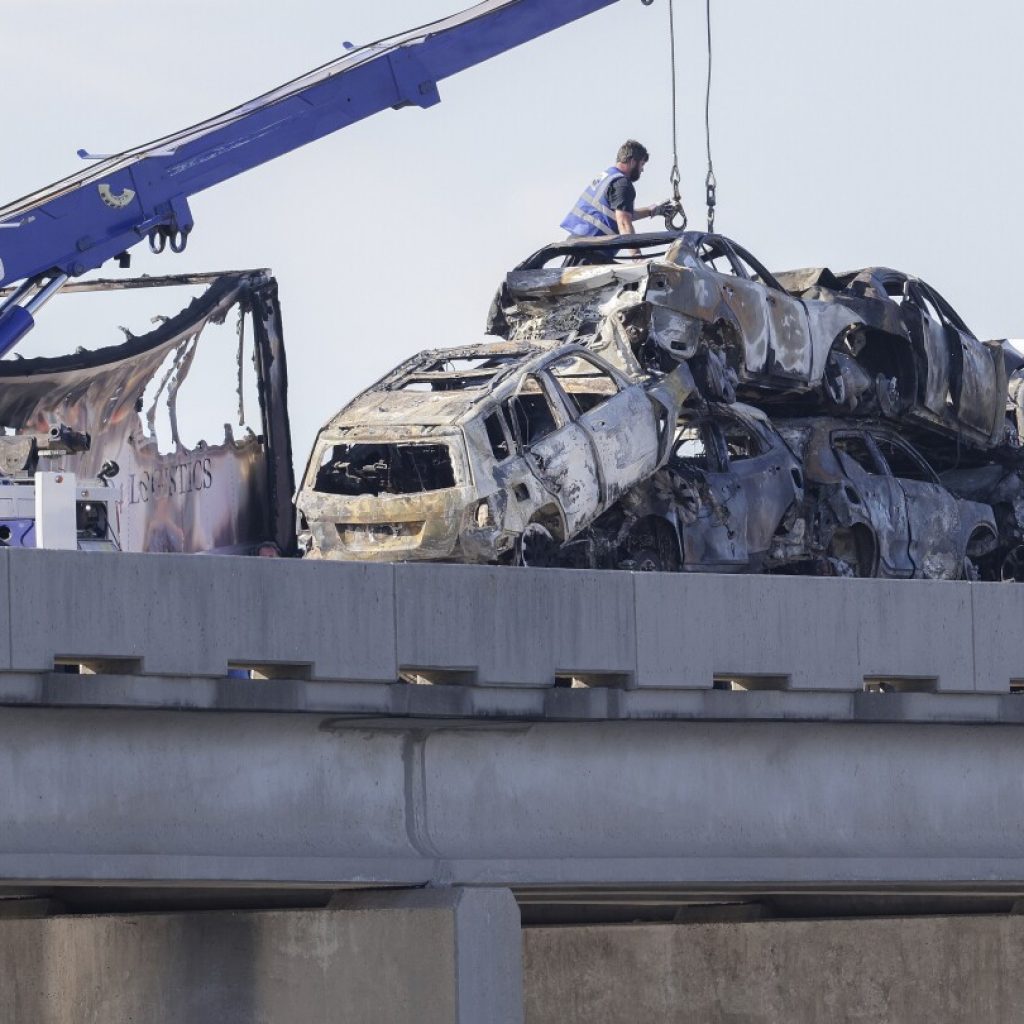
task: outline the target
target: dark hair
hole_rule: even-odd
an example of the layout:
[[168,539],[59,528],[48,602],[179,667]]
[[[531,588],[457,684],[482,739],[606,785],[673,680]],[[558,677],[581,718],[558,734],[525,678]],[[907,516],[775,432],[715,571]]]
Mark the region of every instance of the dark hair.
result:
[[616,162],[621,163],[625,163],[632,160],[645,161],[649,159],[649,153],[645,146],[636,140],[632,139],[628,139],[619,149],[617,155]]

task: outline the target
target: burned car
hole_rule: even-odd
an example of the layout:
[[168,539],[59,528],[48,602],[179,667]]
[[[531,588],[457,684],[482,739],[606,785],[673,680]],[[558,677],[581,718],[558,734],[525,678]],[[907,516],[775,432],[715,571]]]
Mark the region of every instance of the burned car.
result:
[[352,401],[320,431],[297,500],[307,557],[364,560],[444,560],[474,562],[534,562],[584,529],[631,488],[648,477],[668,458],[679,408],[694,388],[685,364],[657,381],[639,384],[581,346],[507,343],[428,351],[411,358]]
[[[507,277],[490,309],[487,332],[514,340],[544,338],[576,341],[602,354],[633,374],[689,360],[702,393],[709,399],[732,400],[735,388],[756,400],[814,393],[831,395],[836,405],[843,401],[839,369],[832,357],[846,335],[863,326],[858,313],[837,303],[809,301],[793,296],[745,249],[722,235],[699,232],[667,232],[605,239],[575,239],[549,245],[519,264]],[[615,260],[620,251],[638,248],[644,258]],[[559,260],[582,265],[548,266]]]
[[[773,274],[741,245],[721,235],[698,232],[666,233],[603,239],[575,239],[548,245],[509,272],[488,313],[487,332],[509,340],[554,339],[583,343],[635,376],[686,359],[705,398],[730,401],[736,396],[788,413],[845,412],[888,417],[918,428],[919,439],[953,437],[982,451],[1004,443],[1007,376],[1001,342],[980,342],[946,300],[923,281],[882,267],[837,276],[825,268]],[[623,258],[621,252],[639,248],[642,259]]]
[[730,405],[712,404],[682,417],[667,464],[647,481],[633,489],[577,542],[594,546],[590,565],[647,571],[752,572],[775,569],[805,560],[804,486],[801,464],[761,410],[738,403]]
[[[667,465],[633,490],[560,553],[556,564],[646,571],[747,572],[900,578],[960,579],[999,578],[1000,534],[990,505],[954,496],[917,451],[885,425],[821,417],[771,422],[761,410],[741,404],[711,404],[683,415]],[[1024,482],[1017,478],[1018,489],[1006,488],[1008,502],[1024,524]],[[1003,558],[1003,578],[1013,578],[1017,549]],[[986,500],[1000,495],[986,490]]]
[[823,418],[777,421],[775,427],[802,461],[807,502],[807,551],[816,570],[838,575],[941,579],[978,578],[998,547],[998,532],[992,509],[988,505],[954,496],[919,452],[885,424]]
[[925,442],[936,432],[955,437],[980,450],[1002,445],[1006,439],[1007,358],[1002,341],[981,342],[947,300],[935,288],[915,277],[889,268],[875,267],[836,275],[826,268],[778,273],[777,278],[792,294],[809,303],[834,303],[857,314],[864,326],[841,337],[834,356],[840,375],[834,388],[838,397],[852,408],[865,405],[918,430],[915,435]]

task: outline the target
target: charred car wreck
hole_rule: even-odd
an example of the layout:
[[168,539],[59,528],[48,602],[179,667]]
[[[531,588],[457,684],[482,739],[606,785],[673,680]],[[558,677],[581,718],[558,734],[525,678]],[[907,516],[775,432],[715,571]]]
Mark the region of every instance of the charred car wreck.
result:
[[[685,359],[706,399],[731,401],[736,395],[778,412],[872,415],[892,420],[921,440],[954,438],[960,446],[986,453],[999,447],[1019,448],[1018,432],[1006,413],[1008,363],[1021,364],[1000,341],[980,342],[950,305],[931,285],[897,271],[877,267],[838,275],[825,268],[774,274],[738,243],[715,233],[683,232],[605,239],[574,239],[544,247],[508,274],[488,313],[487,332],[507,339],[555,338],[583,343],[631,373],[656,372]],[[618,250],[640,246],[643,259],[616,261]]]
[[477,562],[546,562],[635,486],[652,475],[668,458],[681,405],[694,390],[687,366],[641,385],[581,346],[510,343],[425,352],[412,358],[351,402],[318,435],[298,498],[303,546],[312,558],[382,560],[435,559]]
[[504,340],[470,349],[422,353],[355,400],[321,432],[299,493],[304,546],[312,557],[384,560],[417,558],[599,568],[701,572],[767,572],[936,579],[1024,577],[1024,479],[1020,476],[1024,362],[1000,342],[980,342],[946,300],[918,278],[878,268],[837,275],[824,269],[773,274],[737,243],[717,234],[671,233],[568,241],[548,245],[508,274],[488,314],[488,331]]
[[989,574],[999,542],[995,517],[987,504],[961,499],[944,487],[922,456],[883,424],[816,418],[772,423],[762,411],[739,403],[709,405],[697,414],[684,410],[669,459],[662,468],[636,487],[571,542],[552,552],[546,564],[648,571],[737,572],[760,571],[824,575],[943,579],[976,578]]
[[[156,552],[286,553],[294,549],[293,475],[286,399],[287,375],[276,283],[264,270],[222,275],[94,283],[79,290],[210,284],[186,309],[149,332],[115,346],[53,358],[12,359],[0,362],[0,503],[26,492],[1,485],[30,483],[39,466],[91,482],[94,496],[102,498],[105,518],[120,550]],[[226,422],[222,439],[185,444],[179,431],[178,396],[202,344],[209,341],[207,328],[232,316],[238,316],[237,355],[240,382],[243,353],[251,345],[259,408],[258,432],[244,426],[238,437]],[[32,545],[31,512],[25,500],[0,510],[8,519],[0,524],[0,545]],[[39,443],[55,432],[63,437],[89,438],[84,444]],[[170,437],[157,437],[157,408],[166,411]],[[239,419],[244,420],[239,384]],[[221,391],[231,396],[236,387],[228,386]],[[227,408],[222,423],[236,410]]]

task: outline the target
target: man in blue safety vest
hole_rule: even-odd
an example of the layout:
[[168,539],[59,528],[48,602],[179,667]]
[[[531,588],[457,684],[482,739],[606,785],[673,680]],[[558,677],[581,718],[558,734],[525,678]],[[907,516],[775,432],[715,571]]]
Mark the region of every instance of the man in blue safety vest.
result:
[[619,148],[615,164],[595,178],[580,197],[561,225],[570,235],[595,237],[634,234],[634,220],[666,215],[672,208],[671,201],[644,208],[635,208],[636,191],[634,184],[641,176],[650,156],[647,150],[639,141],[629,139]]

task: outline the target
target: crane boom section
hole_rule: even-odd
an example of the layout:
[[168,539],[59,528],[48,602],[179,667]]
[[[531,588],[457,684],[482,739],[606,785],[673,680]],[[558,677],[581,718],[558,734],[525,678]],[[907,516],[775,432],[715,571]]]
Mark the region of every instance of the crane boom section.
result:
[[618,1],[610,0],[487,0],[470,9],[426,26],[348,52],[345,56],[240,106],[187,129],[95,163],[83,171],[0,208],[0,285],[32,280],[45,275],[80,276],[149,237],[159,250],[167,240],[176,251],[183,247],[193,224],[188,197],[381,111],[409,105],[429,107],[440,101],[437,82]]

